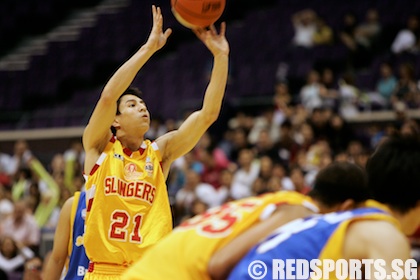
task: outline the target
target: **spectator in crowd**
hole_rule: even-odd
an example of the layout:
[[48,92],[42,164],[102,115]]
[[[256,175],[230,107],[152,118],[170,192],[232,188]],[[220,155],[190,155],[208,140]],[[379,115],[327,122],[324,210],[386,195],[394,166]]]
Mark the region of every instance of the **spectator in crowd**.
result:
[[34,257],[34,252],[30,249],[22,244],[17,242],[10,236],[6,235],[2,235],[0,239],[0,270],[5,271],[10,279],[21,279],[23,275],[25,261]]
[[342,20],[341,25],[339,28],[338,35],[343,43],[345,44],[350,41],[353,41],[354,39],[356,27],[358,26],[358,20],[355,13],[350,11],[346,11],[342,17]]
[[9,190],[1,183],[0,184],[0,221],[2,221],[12,214],[13,212],[14,206],[13,202],[11,198],[11,194]]
[[[273,122],[277,127],[281,125],[285,120],[291,116],[292,110],[291,106],[293,102],[292,97],[289,90],[289,87],[286,81],[277,82],[275,86],[275,92],[273,98],[274,109]],[[279,133],[278,138],[282,135]]]
[[40,229],[36,222],[35,217],[31,214],[25,201],[21,200],[16,202],[14,206],[14,210],[12,215],[1,222],[0,231],[0,236],[12,236],[16,242],[20,243],[25,246],[36,248],[40,245]]
[[254,159],[255,155],[252,149],[244,149],[240,150],[239,154],[238,163],[239,168],[235,173],[233,178],[231,190],[231,195],[233,199],[239,199],[251,196],[252,185],[257,178],[260,170],[259,163]]
[[398,101],[404,102],[409,108],[417,108],[419,104],[418,99],[419,94],[419,90],[416,83],[414,73],[414,68],[412,64],[408,62],[402,63],[399,67],[399,78],[398,83],[392,97],[394,107]]
[[354,77],[351,73],[345,73],[339,83],[339,113],[345,118],[349,118],[353,117],[357,115],[359,111],[359,105],[361,104],[360,95],[361,95],[360,91],[355,84]]
[[309,9],[305,9],[296,13],[292,16],[292,21],[295,33],[292,41],[295,46],[303,47],[308,48],[314,46],[314,35],[316,31],[317,26],[316,25],[317,16],[314,11]]
[[301,87],[299,95],[300,95],[300,101],[304,108],[310,112],[312,112],[315,108],[322,107],[323,103],[321,94],[322,86],[319,81],[320,77],[318,71],[312,69],[308,74],[306,84],[302,87]]
[[83,171],[83,167],[85,158],[85,154],[81,140],[74,140],[71,145],[63,154],[64,159],[65,163],[64,182],[66,187],[73,193],[76,191],[80,191],[79,185],[75,185],[74,179],[82,177]]
[[407,20],[406,27],[400,30],[397,34],[392,43],[391,48],[392,53],[397,55],[406,52],[415,52],[418,50],[419,30],[419,19],[417,15],[410,15]]
[[12,176],[16,176],[21,168],[27,168],[29,159],[32,157],[32,153],[30,149],[29,148],[27,141],[23,139],[20,139],[15,142],[14,147],[14,153],[10,161],[10,165],[9,174]]
[[353,33],[353,36],[343,33],[341,35],[341,39],[344,44],[350,51],[350,58],[352,68],[358,70],[365,68],[369,65],[373,56],[373,52],[381,31],[382,26],[379,20],[379,15],[377,9],[368,9],[365,16],[365,20],[356,26]]
[[10,155],[6,153],[2,152],[1,147],[0,148],[0,175],[3,176],[10,176],[12,173],[11,169],[12,165],[11,161],[12,159]]
[[299,149],[299,145],[295,139],[294,134],[294,128],[290,120],[291,119],[287,119],[280,125],[280,139],[274,144],[274,148],[275,154],[272,154],[274,162],[280,162],[285,164],[290,163],[294,163],[296,156],[297,152]]
[[290,178],[293,184],[294,188],[294,190],[302,194],[308,194],[311,189],[305,181],[304,174],[303,170],[300,167],[296,166],[290,170]]
[[398,81],[393,72],[392,66],[388,62],[383,62],[380,66],[380,77],[376,84],[376,90],[379,95],[379,102],[384,108],[389,109],[391,108],[392,100],[392,96],[396,89]]
[[332,29],[326,22],[324,17],[318,16],[317,16],[315,21],[316,23],[316,29],[313,35],[313,41],[314,45],[318,46],[321,45],[331,45],[333,42],[333,33]]
[[279,137],[278,123],[275,122],[274,108],[271,107],[264,109],[261,115],[254,118],[254,123],[248,135],[248,143],[254,145],[258,142],[261,130],[266,130],[271,141],[277,141]]
[[354,138],[353,131],[346,120],[342,116],[338,114],[334,114],[329,120],[329,124],[327,130],[327,137],[326,137],[333,152],[335,154],[346,149],[350,141]]
[[194,169],[187,169],[186,174],[185,182],[182,188],[178,191],[177,191],[175,199],[176,203],[176,213],[180,216],[189,215],[191,214],[193,202],[197,199],[196,188],[201,183],[200,176]]

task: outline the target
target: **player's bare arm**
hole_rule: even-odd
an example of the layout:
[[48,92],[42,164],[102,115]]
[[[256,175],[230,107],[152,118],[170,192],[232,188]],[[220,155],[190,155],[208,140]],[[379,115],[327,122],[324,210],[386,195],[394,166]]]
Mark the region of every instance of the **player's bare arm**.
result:
[[53,247],[51,255],[47,263],[45,271],[45,280],[56,280],[60,279],[64,265],[67,259],[68,253],[68,245],[70,237],[70,219],[72,206],[74,197],[70,197],[64,204],[61,210],[55,234],[54,239]]
[[209,30],[201,29],[194,30],[194,32],[200,40],[204,43],[214,56],[214,64],[209,84],[206,90],[202,107],[201,109],[191,114],[180,127],[178,130],[164,135],[156,140],[156,141],[162,152],[163,169],[168,170],[171,163],[177,158],[185,154],[191,150],[210,126],[215,122],[219,115],[228,77],[228,65],[229,45],[225,37],[226,24],[222,22],[219,34],[213,24]]
[[166,29],[163,33],[163,18],[160,8],[152,5],[153,26],[151,32],[147,41],[135,54],[118,69],[110,79],[104,88],[83,135],[83,142],[86,153],[85,172],[87,175],[92,168],[111,137],[111,133],[110,128],[114,121],[116,113],[116,103],[118,99],[122,94],[130,85],[138,72],[153,54],[164,46],[172,31],[171,29]]
[[343,247],[343,254],[345,259],[383,259],[386,263],[386,267],[384,267],[389,275],[395,270],[391,267],[392,259],[399,259],[406,260],[410,258],[410,245],[407,238],[396,227],[396,226],[386,221],[379,221],[368,220],[364,221],[359,221],[355,222],[349,226]]
[[293,220],[314,214],[314,212],[301,205],[280,205],[270,217],[247,230],[214,254],[211,259],[208,265],[208,271],[212,280],[219,280],[226,279],[233,268],[239,261],[254,245],[267,236],[277,228]]

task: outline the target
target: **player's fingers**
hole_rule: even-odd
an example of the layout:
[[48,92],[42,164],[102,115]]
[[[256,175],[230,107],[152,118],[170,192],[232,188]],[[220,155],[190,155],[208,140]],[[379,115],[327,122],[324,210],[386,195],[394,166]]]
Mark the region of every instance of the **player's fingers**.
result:
[[223,22],[221,23],[220,36],[225,36],[226,28],[226,22]]
[[165,30],[164,35],[166,39],[172,34],[172,30],[173,29],[169,28]]
[[153,20],[155,18],[156,12],[156,6],[154,5],[152,5],[152,12]]
[[217,31],[213,23],[210,27],[211,34],[213,35],[217,35]]

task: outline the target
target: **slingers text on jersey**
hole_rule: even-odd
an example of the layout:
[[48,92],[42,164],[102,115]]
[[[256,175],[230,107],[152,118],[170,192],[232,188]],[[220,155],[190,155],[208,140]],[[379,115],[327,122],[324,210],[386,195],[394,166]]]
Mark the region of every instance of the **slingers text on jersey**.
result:
[[118,195],[124,197],[130,197],[139,199],[152,204],[155,198],[156,188],[152,185],[146,182],[142,181],[135,181],[127,182],[115,176],[107,176],[104,181],[104,192],[106,196],[113,195]]

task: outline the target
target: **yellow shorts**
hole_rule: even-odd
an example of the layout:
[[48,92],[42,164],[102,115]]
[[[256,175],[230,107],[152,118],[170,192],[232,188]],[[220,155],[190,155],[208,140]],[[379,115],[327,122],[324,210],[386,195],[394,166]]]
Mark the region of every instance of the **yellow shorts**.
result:
[[95,263],[89,263],[89,268],[87,272],[84,277],[84,280],[121,280],[121,275],[127,270],[128,266],[119,265],[115,264]]

